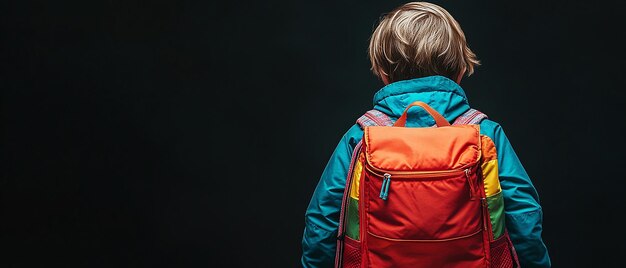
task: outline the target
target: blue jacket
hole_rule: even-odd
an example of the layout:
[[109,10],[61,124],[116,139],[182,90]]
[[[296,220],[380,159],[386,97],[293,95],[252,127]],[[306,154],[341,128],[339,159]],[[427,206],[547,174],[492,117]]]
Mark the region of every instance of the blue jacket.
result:
[[[498,158],[498,172],[504,198],[506,226],[518,255],[522,267],[550,267],[551,265],[547,249],[541,238],[542,226],[542,211],[539,201],[538,194],[500,125],[486,118],[480,125],[480,132],[493,140],[496,147]],[[356,123],[344,135],[335,149],[322,174],[305,214],[305,225],[302,242],[302,252],[301,262],[304,267],[333,267],[334,262],[338,224],[341,204],[352,152],[355,146],[361,139],[363,131]],[[398,81],[385,86],[374,95],[374,108],[385,113],[396,120],[408,105],[417,100],[425,102],[440,113],[451,122],[470,108],[466,95],[462,88],[452,80],[442,76],[431,76],[409,80]],[[420,127],[434,125],[433,119],[421,109],[410,109],[407,126]]]

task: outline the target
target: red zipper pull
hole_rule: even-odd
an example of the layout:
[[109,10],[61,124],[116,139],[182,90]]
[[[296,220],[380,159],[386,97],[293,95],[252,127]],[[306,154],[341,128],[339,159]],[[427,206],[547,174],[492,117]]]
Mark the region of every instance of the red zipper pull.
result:
[[467,179],[470,190],[469,196],[470,194],[470,200],[475,200],[475,196],[474,196],[476,192],[475,186],[473,181],[470,176],[470,169],[465,169],[465,171],[466,179]]

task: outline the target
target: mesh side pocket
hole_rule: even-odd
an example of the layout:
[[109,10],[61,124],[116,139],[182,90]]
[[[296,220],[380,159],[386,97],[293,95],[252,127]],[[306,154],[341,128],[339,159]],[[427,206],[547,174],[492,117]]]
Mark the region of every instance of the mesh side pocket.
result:
[[513,247],[507,232],[499,238],[491,243],[491,268],[511,268],[518,267],[514,258]]
[[361,259],[360,242],[352,239],[346,236],[344,238],[343,265],[342,263],[342,268],[359,268],[361,263]]

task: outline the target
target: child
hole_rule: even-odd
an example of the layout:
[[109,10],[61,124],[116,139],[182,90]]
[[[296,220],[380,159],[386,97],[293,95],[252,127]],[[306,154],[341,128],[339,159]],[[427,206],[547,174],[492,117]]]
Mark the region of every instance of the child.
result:
[[[468,48],[464,34],[457,22],[446,10],[434,4],[423,2],[412,2],[400,6],[383,17],[370,39],[369,52],[373,73],[386,85],[374,95],[374,108],[396,120],[408,105],[417,100],[425,102],[451,122],[470,109],[466,95],[459,84],[464,74],[471,75],[479,63],[474,53]],[[550,261],[546,247],[541,239],[542,225],[542,212],[537,192],[499,124],[485,118],[480,124],[480,132],[492,140],[497,152],[497,159],[493,163],[498,172],[504,200],[506,227],[516,250],[522,267],[550,267]],[[303,254],[301,260],[303,267],[332,267],[334,263],[339,215],[352,153],[364,131],[356,124],[348,130],[340,141],[321,176],[306,212],[304,233],[302,243]],[[414,118],[412,127],[428,127],[429,115],[418,109],[412,109],[408,118]]]

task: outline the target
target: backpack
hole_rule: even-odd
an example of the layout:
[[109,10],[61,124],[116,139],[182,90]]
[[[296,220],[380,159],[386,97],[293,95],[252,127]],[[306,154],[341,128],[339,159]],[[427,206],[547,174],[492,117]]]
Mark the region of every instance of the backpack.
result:
[[[335,263],[335,267],[353,268],[358,267],[496,267],[500,268],[519,267],[517,256],[504,224],[503,201],[498,177],[493,175],[493,167],[486,166],[483,156],[496,147],[483,146],[479,123],[486,115],[474,109],[469,110],[455,120],[452,125],[442,116],[424,102],[416,101],[407,107],[395,123],[385,114],[376,110],[368,111],[356,121],[364,130],[363,137],[353,151],[341,208]],[[436,126],[421,128],[405,127],[408,109],[419,105],[435,119]],[[494,191],[489,189],[500,189],[497,195]]]

